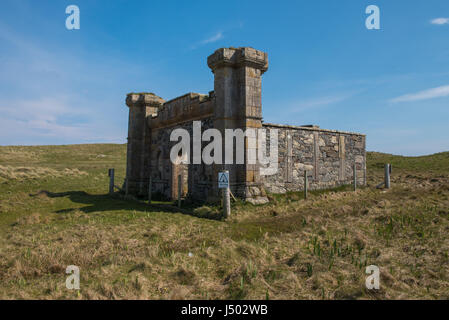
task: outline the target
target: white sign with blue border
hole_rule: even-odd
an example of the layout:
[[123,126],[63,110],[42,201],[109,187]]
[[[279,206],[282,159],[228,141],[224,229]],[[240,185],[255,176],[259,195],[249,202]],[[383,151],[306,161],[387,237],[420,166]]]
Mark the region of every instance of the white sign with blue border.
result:
[[229,171],[218,172],[218,188],[228,188],[229,186]]

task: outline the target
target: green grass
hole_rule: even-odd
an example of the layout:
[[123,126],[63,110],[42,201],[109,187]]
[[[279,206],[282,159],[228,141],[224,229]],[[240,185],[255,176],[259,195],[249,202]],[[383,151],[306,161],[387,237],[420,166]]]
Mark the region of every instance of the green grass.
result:
[[[108,168],[116,168],[116,185],[123,181],[125,170],[126,145],[87,145],[19,147],[0,147],[0,299],[28,298],[65,299],[296,299],[449,299],[449,245],[447,238],[449,227],[449,153],[413,158],[374,153],[368,153],[368,186],[354,193],[350,185],[330,190],[309,192],[309,199],[305,201],[301,192],[273,195],[270,204],[256,206],[239,202],[233,204],[231,220],[219,220],[219,208],[211,206],[185,207],[186,215],[166,206],[149,206],[143,202],[108,196]],[[374,292],[365,289],[365,267],[372,263],[381,268],[381,290]],[[82,289],[78,292],[65,289],[65,268],[72,264],[80,267]],[[385,162],[393,163],[392,190],[375,189],[382,180],[383,166]]]
[[367,169],[370,170],[383,169],[386,162],[392,164],[393,169],[403,170],[418,173],[436,173],[447,174],[449,171],[449,152],[444,152],[431,155],[416,157],[407,157],[373,152],[367,153]]

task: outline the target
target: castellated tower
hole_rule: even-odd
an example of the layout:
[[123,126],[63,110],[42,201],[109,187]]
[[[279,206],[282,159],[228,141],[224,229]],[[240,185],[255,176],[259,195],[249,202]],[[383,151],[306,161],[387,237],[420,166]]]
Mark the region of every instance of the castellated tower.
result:
[[[261,76],[268,68],[267,53],[248,47],[242,48],[220,48],[207,58],[208,65],[214,74],[214,86],[216,101],[214,112],[214,127],[220,130],[222,137],[225,137],[225,129],[240,129],[244,131],[249,128],[258,129],[262,127],[261,82]],[[233,193],[242,198],[246,199],[260,196],[263,191],[262,184],[259,173],[259,166],[255,164],[249,164],[248,151],[251,147],[256,149],[256,145],[250,145],[245,137],[244,164],[233,164],[215,165],[215,177],[220,170],[229,170],[231,188]],[[225,142],[223,138],[223,151]],[[234,160],[235,158],[235,147],[234,149]],[[236,146],[236,140],[233,145]]]
[[126,103],[129,108],[127,156],[127,165],[125,187],[126,194],[142,195],[147,193],[148,183],[150,171],[150,165],[151,131],[146,120],[150,117],[157,116],[159,108],[163,105],[164,101],[163,99],[151,93],[131,93],[127,95]]

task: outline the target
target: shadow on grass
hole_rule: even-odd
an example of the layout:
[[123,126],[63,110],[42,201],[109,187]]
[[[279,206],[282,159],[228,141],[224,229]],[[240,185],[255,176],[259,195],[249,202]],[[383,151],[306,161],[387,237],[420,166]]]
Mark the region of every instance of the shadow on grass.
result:
[[55,211],[55,213],[68,213],[77,210],[87,213],[110,211],[120,211],[125,210],[146,212],[144,211],[154,211],[172,213],[181,213],[186,214],[200,218],[205,218],[215,220],[220,220],[221,216],[202,214],[198,214],[197,210],[194,210],[200,206],[191,204],[183,206],[186,208],[179,208],[168,202],[153,203],[150,205],[132,197],[128,199],[119,193],[116,193],[112,196],[108,194],[98,195],[94,195],[87,193],[84,191],[70,191],[57,193],[43,190],[35,194],[29,194],[33,197],[45,195],[50,198],[67,198],[75,203],[86,204],[87,206],[79,208],[68,208]]
[[[35,194],[30,194],[30,196],[46,196],[50,198],[69,198],[72,202],[88,205],[80,208],[68,208],[55,211],[55,213],[69,213],[78,210],[87,213],[110,211],[138,211],[145,212],[152,211],[172,213],[181,213],[200,218],[211,220],[223,220],[223,216],[220,207],[215,205],[207,206],[200,203],[191,203],[187,201],[183,201],[181,209],[169,202],[152,203],[151,205],[135,198],[131,197],[128,198],[118,193],[111,195],[107,194],[99,195],[94,195],[81,191],[70,191],[57,193],[43,190]],[[288,192],[287,194],[279,195],[270,194],[271,202],[279,205],[290,200],[299,201],[303,200],[303,191],[298,192]],[[310,191],[310,195],[319,195],[324,193],[333,192],[349,191],[352,186],[345,185],[335,188]],[[267,205],[253,205],[239,200],[232,206],[236,208],[252,208],[263,207]]]
[[[89,206],[78,208],[71,208],[58,210],[56,213],[63,213],[70,212],[74,210],[79,210],[85,213],[99,212],[104,211],[133,210],[138,211],[147,211],[155,206],[150,206],[142,202],[126,200],[117,194],[112,196],[108,194],[100,195],[94,195],[81,191],[71,191],[55,193],[50,191],[42,190],[35,194],[30,194],[30,196],[37,196],[44,195],[50,198],[67,198],[76,203],[85,204]],[[166,211],[161,209],[160,211]]]

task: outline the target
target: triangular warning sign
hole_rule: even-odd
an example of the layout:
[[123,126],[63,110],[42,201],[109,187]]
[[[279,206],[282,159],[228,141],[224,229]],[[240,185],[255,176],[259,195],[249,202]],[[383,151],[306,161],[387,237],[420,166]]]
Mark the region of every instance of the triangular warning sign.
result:
[[224,183],[228,183],[227,175],[223,173],[221,174],[220,175],[219,182]]

